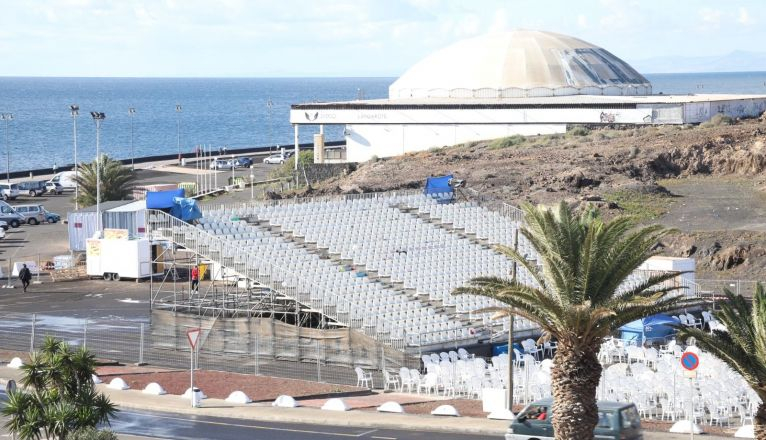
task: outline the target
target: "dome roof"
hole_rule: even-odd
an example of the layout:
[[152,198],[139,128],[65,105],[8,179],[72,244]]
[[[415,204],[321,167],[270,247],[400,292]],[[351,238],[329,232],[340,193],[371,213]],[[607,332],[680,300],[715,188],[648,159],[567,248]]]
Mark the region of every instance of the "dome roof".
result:
[[526,30],[516,30],[504,33],[494,33],[460,41],[434,53],[414,65],[389,87],[389,98],[394,99],[421,98],[504,98],[573,95],[579,94],[594,95],[642,95],[651,94],[651,83],[629,65],[606,50],[576,38],[549,32]]

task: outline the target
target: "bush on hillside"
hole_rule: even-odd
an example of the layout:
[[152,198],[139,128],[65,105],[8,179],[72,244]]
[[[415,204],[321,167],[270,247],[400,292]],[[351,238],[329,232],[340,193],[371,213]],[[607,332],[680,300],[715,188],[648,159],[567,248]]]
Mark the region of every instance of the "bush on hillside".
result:
[[714,127],[728,125],[732,125],[735,121],[730,117],[723,114],[716,114],[709,120],[699,125],[704,128]]
[[489,144],[488,149],[499,149],[506,148],[519,145],[526,141],[526,137],[522,135],[517,134],[509,137],[502,138],[496,139]]
[[571,125],[573,126],[569,126],[567,130],[567,134],[574,136],[586,136],[590,134],[591,130],[584,126],[580,125]]

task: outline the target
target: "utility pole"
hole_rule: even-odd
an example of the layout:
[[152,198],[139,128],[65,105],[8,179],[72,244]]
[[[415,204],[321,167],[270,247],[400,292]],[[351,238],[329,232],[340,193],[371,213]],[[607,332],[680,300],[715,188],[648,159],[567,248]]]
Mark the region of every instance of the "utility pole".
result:
[[[79,172],[79,167],[77,155],[77,118],[79,114],[79,105],[73,104],[68,107],[70,107],[70,111],[73,121],[73,133],[74,155],[74,161],[75,181],[78,182]],[[75,188],[75,210],[79,210],[79,183],[76,183]]]
[[[507,408],[512,414],[514,384],[513,375],[514,371],[513,360],[514,353],[513,349],[514,331],[514,319],[513,308],[509,316],[508,345],[509,362],[508,369],[508,387]],[[515,283],[517,279],[517,267],[518,263],[514,260],[512,268],[512,281]],[[514,231],[514,249],[518,254],[518,237],[519,231],[517,227]]]
[[134,149],[134,129],[133,118],[136,112],[135,108],[129,107],[128,111],[130,119],[130,135],[131,157],[131,167],[132,171],[135,171],[134,160],[135,156]]
[[14,119],[14,115],[11,113],[0,113],[0,119],[5,122],[5,132],[6,154],[6,171],[7,183],[11,184],[10,183],[10,154],[9,131],[9,122]]
[[101,232],[101,223],[102,223],[100,206],[101,190],[101,165],[100,142],[100,129],[101,123],[105,118],[105,113],[101,112],[91,112],[91,115],[96,124],[96,200],[97,222],[97,231]]

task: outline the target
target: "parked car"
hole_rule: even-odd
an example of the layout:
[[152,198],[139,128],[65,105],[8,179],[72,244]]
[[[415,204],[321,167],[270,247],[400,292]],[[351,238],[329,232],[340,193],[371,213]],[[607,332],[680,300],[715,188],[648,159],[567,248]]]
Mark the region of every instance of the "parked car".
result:
[[253,162],[251,158],[247,157],[239,157],[234,159],[235,165],[237,167],[244,168],[252,166]]
[[0,227],[3,231],[7,231],[9,228],[8,222],[0,220]]
[[77,186],[75,181],[76,173],[75,171],[65,171],[56,174],[47,182],[57,183],[61,185],[64,190],[75,190],[76,186]]
[[15,200],[19,195],[19,190],[17,184],[4,183],[0,183],[0,194],[3,200]]
[[59,195],[63,193],[64,189],[62,185],[59,183],[49,181],[45,183],[46,192]]
[[56,223],[60,221],[61,220],[61,216],[59,214],[48,211],[43,207],[45,222],[50,223]]
[[10,227],[14,228],[18,228],[22,224],[26,222],[26,218],[22,215],[17,212],[13,207],[4,201],[0,201],[0,221],[6,222]]
[[230,170],[235,167],[235,166],[232,160],[214,159],[216,160],[211,161],[210,168],[210,169],[219,170]]
[[22,215],[26,219],[26,223],[32,225],[36,225],[41,223],[45,221],[45,208],[41,205],[16,205],[12,207],[16,212]]
[[18,183],[19,194],[27,194],[32,197],[36,197],[44,194],[47,190],[46,186],[48,182],[44,181],[27,181]]
[[263,159],[263,163],[270,164],[282,164],[293,155],[292,154],[291,152],[286,152],[283,154],[277,154],[271,155]]
[[[598,408],[598,422],[593,434],[598,439],[631,440],[643,440],[638,410],[633,403],[600,401],[596,404]],[[551,421],[552,417],[553,401],[551,397],[533,402],[523,409],[512,422],[505,435],[505,440],[551,439],[555,438]]]

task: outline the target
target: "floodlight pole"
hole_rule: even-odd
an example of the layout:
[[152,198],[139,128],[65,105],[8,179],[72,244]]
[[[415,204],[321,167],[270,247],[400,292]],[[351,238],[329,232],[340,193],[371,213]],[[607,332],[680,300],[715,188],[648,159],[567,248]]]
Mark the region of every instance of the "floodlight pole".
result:
[[[74,160],[75,182],[78,182],[79,172],[79,168],[77,152],[77,118],[79,114],[79,107],[76,103],[69,106],[73,122],[73,136],[74,156]],[[79,183],[76,183],[75,188],[75,210],[79,210]]]
[[7,183],[10,183],[10,155],[9,132],[9,122],[14,119],[14,115],[11,113],[0,113],[0,119],[5,122],[5,132],[6,154],[6,171]]
[[181,118],[182,106],[178,103],[175,108],[177,115],[177,142],[178,156],[179,166],[181,162]]
[[269,148],[269,152],[271,155],[273,144],[273,142],[272,125],[271,123],[272,119],[271,117],[272,115],[273,102],[272,101],[269,97],[266,104],[267,105],[268,113],[268,123],[269,137],[268,142]]
[[105,118],[105,113],[101,112],[91,112],[91,115],[95,122],[96,126],[96,201],[97,223],[97,231],[101,232],[101,223],[102,223],[100,206],[101,190],[100,192],[101,181],[100,164],[101,160],[100,149],[100,129],[101,123]]
[[135,156],[134,149],[134,129],[133,118],[136,112],[135,108],[129,107],[128,111],[130,119],[130,136],[131,158],[131,167],[132,171],[135,171],[134,160]]
[[[509,360],[508,371],[508,387],[507,408],[512,414],[513,398],[513,390],[514,386],[513,375],[514,371],[513,360],[514,353],[513,349],[514,329],[514,315],[511,308],[509,316],[508,347]],[[512,268],[512,281],[515,283],[517,279],[517,262],[514,260]],[[518,227],[514,231],[514,249],[518,254]]]

